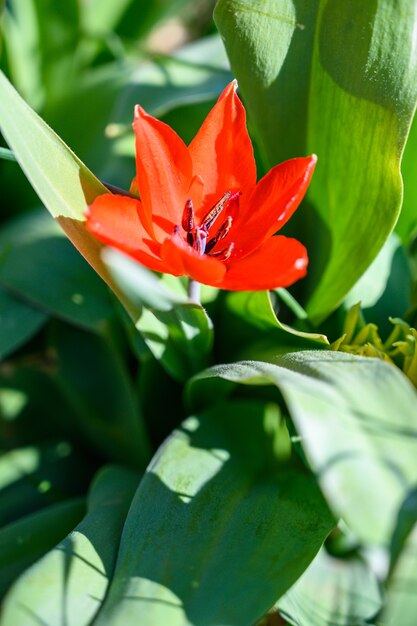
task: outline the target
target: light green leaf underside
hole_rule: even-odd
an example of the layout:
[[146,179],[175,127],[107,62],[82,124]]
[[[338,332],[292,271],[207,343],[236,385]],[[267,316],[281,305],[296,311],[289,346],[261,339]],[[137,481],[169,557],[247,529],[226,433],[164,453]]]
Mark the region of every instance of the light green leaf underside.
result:
[[276,358],[275,363],[245,362],[217,366],[196,377],[190,386],[191,397],[200,404],[210,404],[214,395],[230,391],[230,383],[226,389],[218,387],[218,378],[237,383],[262,385],[275,384],[283,395],[307,456],[317,474],[321,486],[334,513],[342,517],[364,543],[388,546],[394,527],[397,511],[408,491],[417,480],[416,456],[417,452],[417,425],[416,392],[404,375],[395,367],[379,360],[326,351],[300,352]]
[[376,578],[371,572],[364,561],[357,556],[346,557],[342,559],[331,556],[323,548],[301,577],[277,604],[279,611],[295,626],[365,626],[365,621],[375,616],[381,607],[382,601],[381,595]]

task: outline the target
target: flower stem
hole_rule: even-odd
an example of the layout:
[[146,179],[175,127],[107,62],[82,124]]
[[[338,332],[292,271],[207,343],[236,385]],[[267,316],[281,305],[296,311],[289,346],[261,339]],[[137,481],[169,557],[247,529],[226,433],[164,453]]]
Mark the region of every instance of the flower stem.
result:
[[190,301],[197,304],[201,304],[200,299],[200,283],[191,279],[189,279],[188,288],[188,297]]

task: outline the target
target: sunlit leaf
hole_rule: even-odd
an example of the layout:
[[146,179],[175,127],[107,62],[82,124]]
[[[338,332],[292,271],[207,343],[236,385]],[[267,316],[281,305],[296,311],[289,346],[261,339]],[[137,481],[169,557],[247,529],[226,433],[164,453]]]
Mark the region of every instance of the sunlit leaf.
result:
[[82,516],[85,509],[85,503],[83,498],[77,498],[50,506],[40,511],[24,517],[19,520],[4,527],[0,531],[0,596],[2,596],[9,586],[17,576],[50,549],[76,525]]
[[369,2],[340,0],[309,2],[298,0],[267,0],[262,2],[246,0],[219,0],[215,16],[256,131],[270,165],[288,158],[314,153],[318,154],[318,163],[304,208],[300,210],[294,227],[298,236],[307,246],[310,257],[308,284],[310,295],[307,309],[313,318],[320,319],[333,310],[374,258],[393,228],[400,210],[402,191],[400,172],[400,158],[416,102],[417,90],[417,68],[414,51],[417,6],[410,1],[373,0]]
[[314,479],[301,465],[279,457],[281,437],[288,437],[280,427],[280,417],[276,406],[250,401],[218,405],[215,410],[187,419],[160,448],[149,467],[133,500],[123,532],[113,582],[96,623],[120,626],[132,623],[181,625],[200,624],[250,624],[260,617],[295,580],[314,556],[333,524]]
[[290,623],[298,626],[360,626],[376,615],[380,609],[382,604],[381,593],[376,578],[362,558],[354,555],[343,558],[337,558],[332,556],[323,548],[301,577],[277,604],[277,607]]
[[335,514],[341,516],[364,543],[387,547],[396,522],[397,510],[410,489],[417,480],[416,456],[417,452],[417,415],[416,390],[398,368],[379,360],[326,351],[298,352],[276,358],[273,364],[252,361],[217,366],[196,377],[190,391],[195,403],[204,406],[233,389],[234,383],[277,386],[284,398],[305,452],[317,475],[328,502]]
[[73,531],[50,552],[23,574],[11,589],[5,600],[4,609],[0,623],[4,626],[9,625],[22,626],[28,624],[28,619],[57,626],[88,626],[104,598],[114,567],[120,536],[131,499],[139,479],[137,475],[122,468],[108,466],[100,471],[93,483],[89,497],[87,514]]

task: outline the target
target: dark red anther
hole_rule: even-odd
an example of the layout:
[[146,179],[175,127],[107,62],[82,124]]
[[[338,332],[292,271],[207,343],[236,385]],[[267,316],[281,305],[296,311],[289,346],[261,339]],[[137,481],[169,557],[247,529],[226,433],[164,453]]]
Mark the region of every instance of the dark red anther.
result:
[[234,242],[231,242],[227,247],[222,250],[217,252],[211,253],[211,256],[216,258],[221,261],[227,261],[230,257],[233,251],[235,246]]
[[182,226],[185,231],[189,233],[193,230],[194,226],[194,209],[193,204],[191,199],[188,199],[185,204],[182,219]]
[[221,212],[224,206],[231,196],[231,192],[227,191],[223,196],[210,210],[204,218],[200,226],[208,230],[209,230],[212,225],[215,221]]
[[209,254],[210,252],[218,242],[225,238],[229,232],[231,228],[233,221],[232,217],[228,216],[217,232],[214,237],[207,242],[206,250],[206,254]]

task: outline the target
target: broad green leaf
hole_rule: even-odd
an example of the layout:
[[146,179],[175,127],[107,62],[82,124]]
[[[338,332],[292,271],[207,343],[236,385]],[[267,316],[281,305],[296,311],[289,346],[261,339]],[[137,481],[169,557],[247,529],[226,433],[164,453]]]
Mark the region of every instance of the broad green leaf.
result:
[[78,498],[50,506],[45,509],[22,518],[16,522],[10,524],[0,530],[0,595],[1,597],[13,581],[27,568],[48,551],[69,532],[73,529],[84,513],[85,505],[83,498]]
[[54,548],[20,577],[6,596],[1,622],[1,626],[27,626],[28,619],[57,626],[86,626],[91,623],[105,596],[109,581],[112,575],[123,525],[133,495],[139,480],[138,475],[121,468],[109,466],[101,470],[93,482],[88,500],[87,514],[73,531]]
[[222,303],[221,316],[216,335],[220,359],[226,359],[230,361],[237,359],[246,359],[269,360],[279,354],[300,350],[315,349],[324,349],[329,345],[325,335],[300,331],[280,322],[275,313],[272,304],[271,298],[277,299],[274,294],[270,294],[266,291],[259,292],[240,292],[226,294]]
[[[15,294],[25,302],[39,307],[42,311],[59,317],[69,322],[91,330],[101,330],[114,315],[114,308],[108,289],[69,242],[61,234],[58,228],[52,229],[55,225],[45,212],[38,212],[20,217],[15,223],[9,223],[4,230],[0,230],[0,286]],[[28,258],[31,263],[31,272],[27,272]]]
[[[417,394],[407,378],[394,366],[379,360],[326,351],[298,352],[276,358],[275,363],[245,362],[217,366],[196,377],[190,390],[195,402],[203,406],[233,389],[232,383],[263,385],[276,385],[282,394],[301,441],[302,447],[319,479],[322,489],[333,512],[343,518],[352,530],[364,544],[387,546],[394,528],[397,512],[408,491],[417,482],[417,467],[415,461],[417,450]],[[224,379],[222,385],[216,385],[216,378]]]
[[191,375],[207,366],[213,339],[213,326],[203,307],[188,300],[184,291],[175,292],[169,288],[151,272],[125,256],[109,248],[103,255],[109,271],[120,290],[138,313],[135,324],[153,355],[159,360],[175,380],[186,380]]
[[73,328],[61,327],[56,329],[52,339],[52,346],[57,359],[52,375],[74,412],[74,419],[79,429],[94,448],[105,454],[107,458],[134,468],[144,468],[149,459],[150,451],[148,437],[125,364],[108,339]]
[[7,524],[20,517],[41,508],[82,493],[89,478],[89,467],[72,449],[68,443],[60,442],[56,444],[45,444],[38,446],[30,446],[3,453],[0,457],[0,495],[2,505],[0,511],[0,526]]
[[288,435],[282,430],[277,406],[254,401],[219,404],[216,409],[187,419],[160,448],[150,465],[133,500],[123,532],[114,577],[103,607],[94,623],[100,625],[152,624],[187,625],[208,624],[249,625],[262,615],[297,578],[314,556],[333,523],[314,479],[299,463],[294,463],[279,453],[282,440],[288,442]]
[[375,576],[363,560],[359,557],[354,555],[343,559],[333,557],[323,548],[301,577],[294,585],[277,603],[277,607],[289,622],[297,626],[363,626],[378,613],[382,605],[381,593]]
[[43,326],[47,319],[47,315],[39,310],[23,302],[19,299],[7,293],[2,289],[0,289],[0,360],[2,360],[30,339]]
[[417,552],[417,495],[415,489],[405,500],[400,510],[391,548],[391,565],[387,585],[386,604],[382,616],[381,625],[386,626],[414,626],[417,609],[417,588],[416,584]]
[[333,310],[375,257],[393,228],[399,214],[402,197],[400,159],[416,102],[417,90],[417,68],[414,51],[414,36],[417,18],[417,8],[413,0],[372,0],[368,1],[322,0],[307,2],[300,0],[218,0],[215,17],[252,120],[269,165],[273,165],[288,158],[314,153],[318,154],[318,163],[306,202],[296,218],[296,234],[307,246],[310,257],[308,284],[310,297],[307,308],[312,318],[321,319]]

